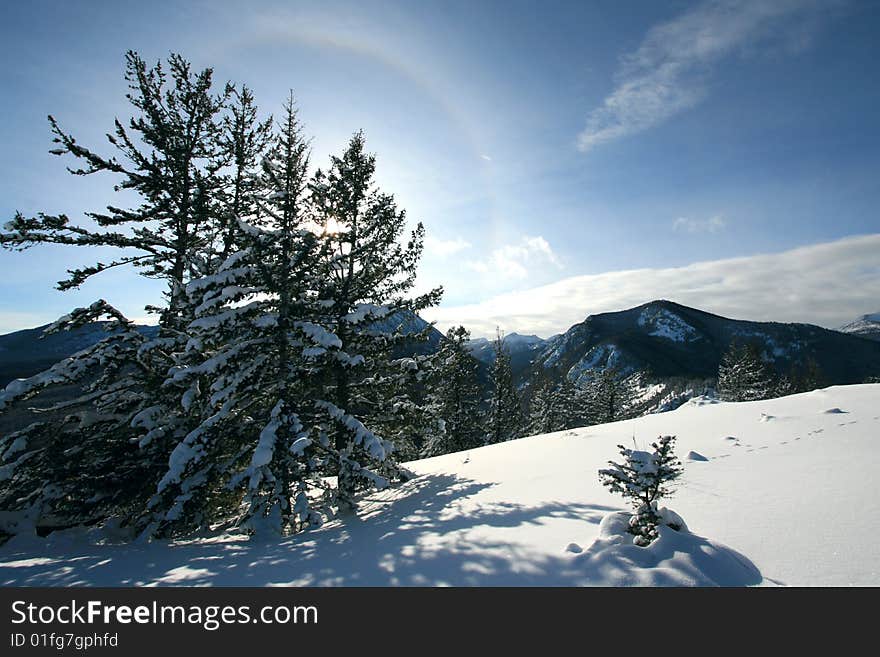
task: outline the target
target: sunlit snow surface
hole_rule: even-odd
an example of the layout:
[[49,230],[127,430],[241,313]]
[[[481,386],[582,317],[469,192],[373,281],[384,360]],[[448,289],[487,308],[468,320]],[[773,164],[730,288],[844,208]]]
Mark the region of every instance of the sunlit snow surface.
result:
[[[409,464],[418,477],[400,487],[366,496],[359,516],[331,522],[323,528],[292,538],[252,541],[218,538],[174,544],[94,545],[98,532],[67,531],[42,539],[18,537],[0,549],[0,585],[603,585],[880,585],[880,553],[874,540],[880,517],[874,474],[880,461],[880,384],[832,388],[770,401],[731,404],[695,399],[675,411],[617,423],[535,437]],[[692,534],[664,528],[660,539],[647,549],[634,546],[624,530],[623,501],[600,487],[596,471],[617,455],[617,443],[644,448],[661,433],[678,435],[677,451],[686,469],[675,496],[664,503],[683,517]]]

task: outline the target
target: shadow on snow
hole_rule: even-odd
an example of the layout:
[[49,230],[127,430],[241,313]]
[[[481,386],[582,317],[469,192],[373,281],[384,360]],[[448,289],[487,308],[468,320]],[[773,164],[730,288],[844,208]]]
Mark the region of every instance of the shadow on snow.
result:
[[[26,550],[13,544],[0,549],[0,584],[26,586],[209,586],[213,585],[244,586],[287,585],[322,586],[507,586],[564,586],[619,583],[646,583],[626,580],[627,557],[592,547],[580,555],[566,554],[561,544],[559,556],[538,553],[515,542],[498,540],[497,528],[515,529],[557,518],[599,523],[608,512],[619,510],[600,505],[551,502],[530,506],[510,502],[460,503],[495,485],[443,474],[419,477],[401,486],[363,497],[360,513],[336,520],[321,528],[287,538],[118,545],[94,545],[57,538],[44,547],[35,542]],[[711,577],[712,583],[727,585],[759,584],[762,575],[746,558],[726,548],[705,542],[715,550],[727,551],[726,559],[737,559],[749,566],[738,571],[752,574],[728,579]],[[660,585],[682,583],[661,568],[651,582]],[[694,561],[712,559],[712,550],[700,545]],[[694,568],[705,569],[707,564],[694,563]]]

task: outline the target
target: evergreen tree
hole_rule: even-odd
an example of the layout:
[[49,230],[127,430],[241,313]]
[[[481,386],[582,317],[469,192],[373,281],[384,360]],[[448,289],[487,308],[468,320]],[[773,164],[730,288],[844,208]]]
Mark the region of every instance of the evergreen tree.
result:
[[774,380],[772,391],[770,396],[775,398],[787,396],[793,394],[795,391],[795,383],[787,375],[783,375]]
[[120,176],[115,189],[137,192],[142,204],[130,210],[109,205],[105,212],[88,212],[100,229],[92,230],[72,223],[66,215],[45,215],[27,219],[18,212],[0,238],[6,248],[23,249],[39,243],[122,248],[123,255],[113,260],[69,271],[69,278],[58,283],[58,290],[74,289],[99,272],[125,265],[134,265],[146,276],[167,281],[167,305],[159,319],[163,329],[180,329],[190,318],[184,291],[186,280],[201,273],[209,241],[217,229],[216,205],[209,201],[223,183],[218,172],[226,162],[217,138],[220,133],[219,116],[233,90],[229,85],[218,94],[212,94],[212,69],[193,74],[190,64],[174,53],[167,59],[171,80],[160,62],[150,69],[136,53],[129,51],[126,56],[126,78],[132,91],[126,96],[137,112],[126,127],[116,119],[114,132],[107,137],[120,157],[106,157],[77,143],[50,115],[49,120],[57,147],[50,152],[56,155],[71,155],[83,162],[82,167],[69,169],[75,176],[108,173]]
[[[260,175],[260,166],[274,140],[277,149],[279,139],[272,134],[272,117],[259,121],[258,110],[252,93],[247,86],[234,90],[228,113],[222,120],[222,130],[219,137],[219,144],[229,161],[231,171],[227,176],[225,195],[225,211],[221,216],[221,233],[218,248],[220,262],[225,261],[237,248],[239,231],[238,220],[242,219],[253,225],[259,225],[262,214],[260,210],[260,197],[265,195],[267,188],[277,192],[279,181],[274,179],[273,169],[271,165]],[[293,105],[292,93],[288,100],[288,107]]]
[[[49,529],[80,524],[92,524],[115,515],[127,524],[142,511],[144,502],[152,491],[162,466],[163,454],[151,449],[150,436],[140,436],[139,427],[130,426],[146,404],[144,396],[154,392],[149,382],[157,375],[151,362],[151,353],[157,341],[147,337],[117,310],[102,300],[88,307],[76,309],[45,329],[46,335],[103,321],[107,337],[36,375],[10,383],[0,394],[0,414],[23,403],[47,388],[62,386],[77,392],[40,411],[38,420],[19,430],[0,438],[0,462],[5,473],[0,480],[0,508],[28,515],[34,525]],[[163,426],[168,427],[173,421],[165,421]]]
[[466,348],[471,335],[462,325],[449,329],[434,360],[436,364],[430,379],[428,401],[433,430],[429,434],[423,452],[423,456],[433,456],[480,447],[483,437],[482,415],[480,407],[481,392],[478,377],[478,364]]
[[525,429],[525,421],[519,396],[514,385],[509,351],[505,347],[503,334],[498,330],[493,345],[495,356],[491,372],[492,392],[489,405],[488,430],[487,443],[492,444],[503,442],[521,437]]
[[821,388],[827,385],[826,379],[818,363],[812,356],[806,358],[802,365],[793,371],[792,378],[792,387],[794,392],[807,392]]
[[397,463],[420,458],[436,423],[430,404],[430,392],[428,385],[431,375],[430,355],[418,355],[394,360],[399,370],[387,370],[386,375],[377,379],[377,389],[372,392],[375,397],[374,405],[366,419],[375,432],[394,444],[394,459],[387,459],[378,465],[377,471],[392,479],[406,479],[409,475]]
[[236,250],[215,273],[189,283],[187,291],[197,302],[197,319],[189,325],[190,343],[202,361],[173,371],[170,382],[183,392],[181,403],[185,409],[199,408],[201,422],[178,443],[150,506],[157,532],[202,529],[217,520],[212,510],[221,509],[226,518],[235,516],[237,502],[242,504],[235,523],[251,531],[270,530],[278,534],[321,522],[319,511],[311,509],[310,493],[322,488],[319,464],[332,453],[315,420],[320,411],[314,406],[322,391],[312,384],[312,376],[333,359],[339,340],[314,320],[322,312],[317,295],[323,283],[310,265],[320,257],[321,244],[316,234],[305,227],[311,222],[307,207],[308,153],[291,97],[285,106],[283,123],[265,162],[260,185],[266,192],[255,196],[249,219],[262,223],[259,227],[238,216],[235,237]]
[[614,422],[628,417],[632,408],[637,395],[638,387],[642,378],[640,372],[624,375],[616,367],[608,366],[600,370],[596,371],[584,391],[584,405],[586,409],[588,423],[593,424],[598,424]]
[[[91,277],[110,268],[133,265],[142,275],[166,281],[166,306],[160,310],[160,335],[149,340],[112,306],[102,300],[62,318],[50,330],[63,330],[106,318],[112,333],[99,343],[27,381],[11,386],[3,394],[5,405],[24,400],[50,385],[76,384],[84,393],[64,403],[65,421],[59,427],[35,423],[20,438],[34,448],[27,460],[33,468],[22,470],[16,480],[34,493],[16,497],[15,487],[4,487],[16,505],[29,504],[58,523],[73,522],[85,513],[122,514],[127,521],[143,509],[145,487],[153,485],[167,460],[171,446],[191,429],[194,419],[179,408],[177,392],[162,385],[170,368],[182,365],[182,353],[188,340],[185,330],[195,311],[184,291],[189,279],[202,274],[211,261],[212,241],[217,229],[220,206],[216,199],[223,182],[219,172],[226,160],[218,142],[219,118],[231,91],[212,92],[212,73],[209,68],[195,75],[183,57],[171,55],[167,74],[161,63],[150,69],[136,53],[127,53],[126,77],[131,90],[127,97],[136,111],[127,128],[118,120],[108,138],[118,156],[106,157],[81,145],[49,116],[57,155],[71,155],[83,163],[70,171],[77,176],[108,172],[120,178],[114,188],[136,193],[141,204],[127,210],[110,204],[104,212],[86,213],[97,225],[96,230],[73,224],[66,215],[40,215],[28,219],[18,212],[0,236],[4,248],[19,250],[43,243],[120,249],[119,258],[70,271],[67,279],[58,283],[59,290],[74,289]],[[76,471],[65,470],[64,464],[43,461],[49,453],[79,455]]]
[[529,435],[535,435],[552,432],[557,423],[554,405],[552,396],[553,392],[552,382],[548,380],[536,389],[529,404],[529,417],[526,432]]
[[374,470],[380,468],[393,475],[396,471],[388,449],[368,446],[364,441],[366,423],[389,416],[387,390],[392,389],[405,396],[406,381],[415,379],[421,369],[418,359],[393,359],[393,347],[415,337],[405,333],[407,316],[437,303],[442,292],[439,288],[413,298],[407,296],[414,285],[417,265],[423,249],[424,229],[419,222],[405,243],[398,242],[405,229],[406,217],[390,195],[380,192],[375,186],[375,157],[366,153],[363,133],[356,133],[342,157],[333,157],[328,171],[317,170],[310,187],[316,222],[327,245],[326,256],[320,264],[325,286],[319,297],[326,302],[320,323],[339,340],[338,354],[333,364],[324,370],[326,389],[324,404],[337,457],[339,508],[352,508],[354,491],[361,481],[383,484],[385,479],[377,476]]
[[717,390],[720,398],[725,400],[736,401],[740,393],[740,389],[741,385],[739,373],[739,365],[742,355],[742,349],[736,341],[733,341],[728,349],[723,355],[720,361],[719,365],[717,381]]
[[749,401],[765,399],[772,395],[775,387],[773,374],[767,367],[761,357],[757,346],[753,344],[742,346],[734,340],[720,362],[718,376],[718,391],[721,399],[728,401]]
[[622,445],[618,446],[622,459],[621,463],[609,461],[609,468],[599,470],[600,482],[612,492],[620,493],[623,497],[631,499],[636,512],[631,516],[629,530],[635,537],[634,541],[637,545],[646,546],[658,537],[657,527],[663,522],[663,516],[657,506],[659,498],[670,496],[673,491],[668,484],[680,476],[683,471],[681,463],[673,452],[675,436],[661,436],[658,441],[652,444],[653,452],[630,449]]
[[[77,175],[108,171],[122,177],[119,187],[140,194],[139,207],[90,214],[99,229],[83,229],[62,216],[15,217],[2,237],[4,247],[20,250],[39,243],[118,247],[123,255],[110,263],[75,270],[59,286],[66,290],[109,268],[130,264],[168,284],[158,336],[147,336],[104,300],[75,311],[52,326],[51,332],[106,320],[107,338],[27,381],[13,382],[0,396],[0,411],[53,385],[78,384],[83,394],[52,409],[52,413],[71,411],[59,425],[39,421],[2,439],[0,501],[9,510],[30,509],[34,518],[51,516],[61,523],[97,522],[115,514],[140,533],[170,535],[223,526],[290,532],[320,522],[324,514],[351,506],[358,486],[381,486],[403,473],[395,463],[393,440],[421,446],[416,427],[426,412],[422,402],[429,357],[401,357],[397,349],[427,336],[429,325],[415,335],[410,328],[416,312],[439,301],[441,289],[410,298],[425,233],[420,223],[404,243],[405,213],[374,185],[375,158],[365,153],[363,135],[357,134],[342,157],[332,159],[329,171],[308,175],[309,154],[290,99],[276,135],[260,120],[250,91],[211,93],[211,69],[195,75],[182,57],[171,55],[168,76],[161,64],[149,69],[135,53],[129,53],[127,73],[137,114],[126,129],[118,122],[110,141],[124,157],[108,159],[80,146],[50,118],[59,149],[85,161]],[[336,492],[326,482],[337,475]]]
[[553,392],[554,403],[559,419],[558,425],[560,430],[586,426],[586,416],[582,401],[582,393],[569,378],[564,376]]
[[409,309],[391,313],[385,320],[377,319],[357,329],[367,331],[375,338],[385,339],[386,343],[372,346],[378,356],[372,360],[376,368],[370,376],[371,389],[364,391],[369,404],[363,418],[374,431],[394,444],[394,459],[387,459],[378,465],[378,470],[390,479],[407,478],[409,474],[397,466],[397,462],[418,459],[428,437],[433,420],[429,404],[430,388],[429,383],[433,367],[433,355],[428,343],[433,327],[422,320]]
[[532,435],[554,432],[581,426],[583,422],[583,413],[580,407],[579,393],[569,379],[563,378],[558,384],[554,385],[549,380],[537,390],[531,401],[527,434]]

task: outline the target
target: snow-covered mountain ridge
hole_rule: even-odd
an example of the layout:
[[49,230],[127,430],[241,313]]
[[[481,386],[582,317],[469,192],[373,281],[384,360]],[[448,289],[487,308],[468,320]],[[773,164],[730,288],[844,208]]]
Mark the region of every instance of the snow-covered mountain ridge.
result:
[[[873,490],[876,466],[880,461],[880,384],[830,388],[766,401],[731,404],[696,398],[673,412],[529,438],[408,463],[416,478],[394,488],[363,497],[359,516],[335,520],[317,530],[285,539],[244,541],[225,537],[174,543],[112,545],[108,533],[82,529],[56,533],[45,539],[17,537],[0,549],[0,582],[4,585],[473,585],[880,585],[880,553],[869,536],[880,521],[880,508]],[[600,485],[596,472],[617,456],[617,443],[646,445],[664,433],[678,436],[676,450],[686,467],[673,498],[662,502],[682,516],[692,533],[667,532],[648,549],[629,545],[615,514],[627,507]]]
[[880,313],[873,313],[864,315],[854,321],[843,326],[839,330],[843,332],[874,340],[880,340]]
[[[547,341],[535,335],[523,335],[512,333],[504,336],[504,345],[511,357],[511,366],[514,374],[518,374],[528,367],[546,343]],[[495,359],[495,355],[493,341],[486,338],[478,338],[468,342],[468,348],[472,356],[486,366],[491,365]]]
[[[810,359],[816,360],[828,384],[859,383],[872,376],[880,376],[880,348],[855,337],[880,340],[880,313],[865,316],[835,332],[813,325],[745,321],[725,318],[668,301],[658,300],[622,311],[592,315],[563,333],[546,340],[534,335],[508,334],[505,339],[514,375],[519,384],[536,383],[546,378],[557,379],[566,376],[576,382],[588,369],[614,365],[626,370],[649,370],[655,377],[710,378],[715,376],[721,356],[733,340],[760,343],[766,359],[783,372]],[[30,376],[98,340],[104,333],[98,325],[39,339],[43,327],[0,335],[0,386],[15,378]],[[470,353],[485,367],[494,361],[492,340],[477,338],[469,342]],[[429,342],[417,346],[417,351],[435,350],[444,336],[436,329],[431,331]],[[415,316],[404,321],[405,331],[414,333],[422,330],[428,325],[421,317]],[[143,331],[157,331],[156,327],[144,326]]]
[[849,335],[812,325],[749,321],[730,319],[664,300],[659,300],[626,310],[592,315],[559,336],[547,341],[536,355],[530,368],[520,374],[522,381],[533,381],[545,378],[556,380],[566,377],[577,382],[593,368],[616,367],[623,371],[646,371],[659,378],[709,379],[716,376],[720,359],[733,341],[757,344],[763,359],[781,374],[787,374],[811,361],[816,363],[829,384],[852,384],[880,374],[880,346]]

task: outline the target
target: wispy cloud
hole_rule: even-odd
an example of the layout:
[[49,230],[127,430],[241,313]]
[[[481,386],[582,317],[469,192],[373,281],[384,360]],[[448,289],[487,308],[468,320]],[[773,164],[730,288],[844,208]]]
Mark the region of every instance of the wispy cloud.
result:
[[833,4],[816,0],[710,0],[697,6],[674,19],[651,28],[637,50],[624,56],[616,76],[616,87],[600,106],[589,114],[586,127],[577,138],[580,150],[587,151],[599,144],[648,129],[699,103],[707,95],[707,80],[714,67],[725,58],[773,38],[777,39],[790,27],[799,47],[804,47],[807,43],[804,19]]
[[481,154],[480,157],[484,160],[491,163],[492,159],[489,155],[483,154]]
[[476,336],[491,336],[498,325],[508,332],[535,333],[546,337],[565,330],[590,314],[619,310],[663,298],[733,318],[813,323],[834,328],[877,308],[880,285],[880,233],[804,247],[780,253],[704,262],[676,268],[631,270],[567,278],[546,286],[496,296],[480,303],[456,307],[440,307],[425,312],[426,319],[436,320],[441,329],[463,323]]
[[468,262],[468,266],[475,271],[507,279],[524,279],[528,277],[532,266],[550,265],[561,270],[562,264],[545,238],[541,236],[525,236],[518,242],[514,244],[507,244],[493,250],[486,260]]
[[673,223],[673,230],[678,232],[697,233],[715,233],[720,231],[726,227],[727,222],[720,214],[706,219],[695,219],[683,217],[676,218]]
[[455,254],[472,247],[471,243],[461,238],[456,238],[448,240],[443,240],[429,235],[425,237],[425,249],[426,253],[443,257],[447,257]]

